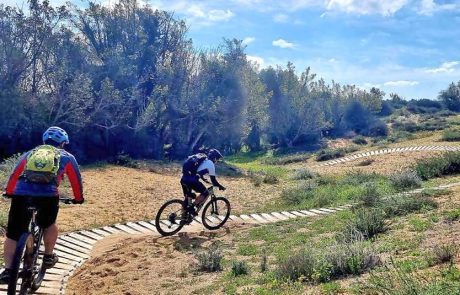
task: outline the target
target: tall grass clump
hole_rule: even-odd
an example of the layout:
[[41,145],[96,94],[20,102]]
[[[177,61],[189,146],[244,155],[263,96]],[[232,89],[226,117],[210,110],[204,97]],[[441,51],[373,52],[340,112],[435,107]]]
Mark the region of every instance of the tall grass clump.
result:
[[362,136],[359,135],[359,136],[354,137],[352,140],[353,143],[360,145],[364,145],[368,144],[367,140]]
[[353,217],[347,224],[343,232],[337,235],[338,240],[349,241],[355,240],[357,235],[362,237],[366,240],[374,238],[377,234],[385,232],[388,228],[385,221],[385,216],[383,211],[379,209],[361,208],[356,211]]
[[433,251],[435,262],[440,263],[444,263],[449,262],[452,264],[457,255],[459,250],[457,245],[453,244],[455,243],[449,243],[451,244],[446,244],[436,245],[433,250]]
[[247,275],[249,272],[249,268],[246,262],[244,261],[233,261],[232,263],[231,274],[236,277],[236,276]]
[[438,157],[426,159],[418,162],[415,167],[415,170],[420,177],[424,180],[427,180],[432,178],[439,177],[445,175],[455,174],[460,172],[460,152],[448,152]]
[[460,130],[451,129],[447,129],[446,131],[445,129],[442,135],[442,141],[447,141],[451,142],[460,141]]
[[222,263],[223,255],[221,249],[217,245],[213,245],[205,250],[195,253],[195,257],[197,261],[197,268],[199,271],[210,272],[216,272],[222,270]]
[[397,172],[393,174],[389,177],[392,184],[394,188],[398,191],[403,191],[412,189],[419,188],[422,186],[422,180],[420,176],[415,171],[411,170],[407,170],[405,171]]

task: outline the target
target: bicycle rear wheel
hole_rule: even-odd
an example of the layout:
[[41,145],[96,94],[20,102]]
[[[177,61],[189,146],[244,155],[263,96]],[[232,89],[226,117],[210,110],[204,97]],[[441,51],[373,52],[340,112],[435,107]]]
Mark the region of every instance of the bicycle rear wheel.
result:
[[184,225],[181,221],[183,206],[183,200],[175,199],[169,201],[162,205],[157,214],[155,220],[155,224],[156,228],[160,234],[164,236],[168,236],[173,235],[181,230]]
[[[25,273],[23,272],[20,279],[19,275],[23,270],[26,245],[29,240],[33,236],[28,232],[22,234],[19,239],[16,245],[16,248],[11,267],[11,275],[10,280],[8,284],[8,290],[7,295],[15,295],[19,282],[21,285],[21,291],[23,290],[22,286],[25,279],[24,277]],[[20,282],[17,281],[20,280]]]
[[202,222],[205,227],[210,230],[214,230],[219,228],[225,224],[228,219],[230,215],[231,208],[230,203],[226,198],[220,197],[216,197],[206,204],[203,210],[202,217]]

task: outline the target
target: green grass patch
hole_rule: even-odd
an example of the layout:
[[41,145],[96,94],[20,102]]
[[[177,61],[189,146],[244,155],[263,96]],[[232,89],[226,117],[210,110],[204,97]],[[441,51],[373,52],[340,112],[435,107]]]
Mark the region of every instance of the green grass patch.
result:
[[346,154],[354,152],[359,150],[359,148],[355,146],[351,146],[351,147],[335,149],[324,149],[319,152],[318,153],[316,157],[316,161],[326,161],[338,158],[344,157]]

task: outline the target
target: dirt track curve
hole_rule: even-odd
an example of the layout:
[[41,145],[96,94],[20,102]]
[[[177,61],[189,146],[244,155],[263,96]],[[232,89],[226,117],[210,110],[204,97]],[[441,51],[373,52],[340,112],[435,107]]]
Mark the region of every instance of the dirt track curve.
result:
[[[156,231],[154,221],[138,221],[92,229],[68,233],[59,236],[55,249],[60,261],[53,269],[48,270],[42,285],[36,294],[65,294],[66,286],[69,279],[77,269],[80,266],[91,257],[91,253],[95,244],[107,237],[119,234],[150,234],[159,236],[158,232]],[[229,219],[233,222],[240,223],[266,224],[301,217],[309,217],[321,215],[327,215],[339,211],[344,210],[351,205],[334,208],[322,208],[306,210],[263,213],[245,214],[237,216],[232,214]],[[338,159],[331,160],[315,166],[319,167],[336,165],[365,157],[396,153],[423,151],[459,151],[460,147],[452,146],[413,146],[411,147],[405,147],[385,149],[358,153]],[[199,231],[204,229],[197,218],[190,226],[189,231]],[[457,186],[460,186],[459,182],[446,185],[442,185],[436,188],[441,189]],[[0,294],[6,294],[5,285],[0,285]]]

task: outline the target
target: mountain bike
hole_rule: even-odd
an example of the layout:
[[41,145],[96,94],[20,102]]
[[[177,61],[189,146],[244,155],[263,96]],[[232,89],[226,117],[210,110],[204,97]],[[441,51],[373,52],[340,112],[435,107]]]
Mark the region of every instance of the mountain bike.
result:
[[[20,295],[33,293],[40,287],[46,273],[46,269],[42,264],[44,252],[40,248],[42,244],[44,229],[39,227],[36,220],[37,208],[31,201],[27,208],[31,213],[32,217],[29,226],[28,231],[23,233],[20,237],[17,243],[15,253],[11,267],[11,277],[8,286],[8,295],[17,294],[17,288],[19,288],[19,293]],[[60,198],[59,201],[66,204],[71,204],[73,199],[64,198]]]
[[[185,200],[175,199],[168,201],[160,207],[155,219],[155,224],[156,228],[161,235],[166,236],[173,235],[181,230],[183,226],[191,224],[199,214],[202,207],[204,207],[201,217],[201,220],[204,227],[210,230],[214,230],[223,226],[229,218],[231,209],[230,203],[225,197],[217,197],[212,186],[207,189],[209,193],[205,201],[198,206],[187,206],[186,208]],[[207,199],[210,201],[206,203]]]

